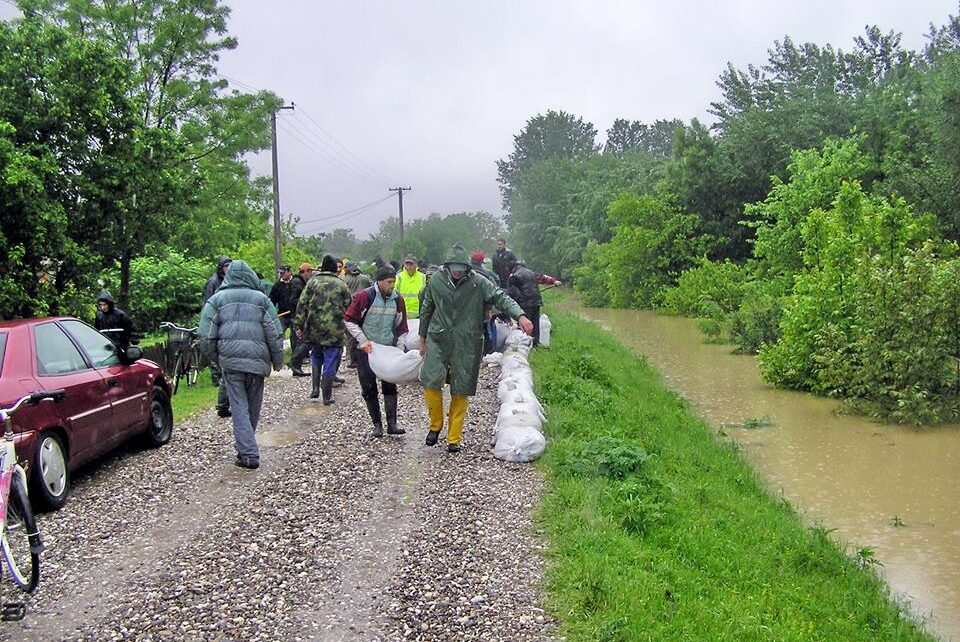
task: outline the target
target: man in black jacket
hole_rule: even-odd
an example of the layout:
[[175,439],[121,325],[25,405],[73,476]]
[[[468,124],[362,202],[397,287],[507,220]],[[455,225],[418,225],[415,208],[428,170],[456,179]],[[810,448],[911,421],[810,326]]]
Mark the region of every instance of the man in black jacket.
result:
[[306,283],[299,274],[294,276],[290,265],[282,265],[280,269],[280,277],[270,290],[269,297],[276,307],[283,332],[290,330],[290,341],[291,353],[295,353],[300,341],[292,327],[299,300]]
[[103,290],[98,299],[98,310],[95,317],[94,326],[97,330],[106,331],[105,334],[109,337],[124,351],[128,348],[134,332],[132,321],[125,311],[115,307],[113,299],[109,291]]
[[496,241],[497,249],[491,258],[493,271],[497,274],[501,287],[507,287],[511,264],[517,261],[517,257],[513,251],[506,247],[505,239],[501,238]]
[[542,298],[534,273],[526,267],[523,261],[510,261],[507,294],[518,303],[533,325],[534,346],[539,345],[539,338],[540,332],[539,321]]

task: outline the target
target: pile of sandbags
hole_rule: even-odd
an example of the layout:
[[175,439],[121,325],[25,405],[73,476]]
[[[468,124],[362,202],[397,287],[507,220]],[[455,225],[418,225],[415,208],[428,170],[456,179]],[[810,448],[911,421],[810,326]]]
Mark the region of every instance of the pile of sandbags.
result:
[[533,373],[528,361],[528,356],[532,346],[532,338],[518,329],[507,332],[504,351],[499,361],[501,371],[498,387],[498,397],[501,404],[494,427],[493,450],[495,458],[511,462],[528,462],[539,458],[545,450],[545,438],[541,429],[546,420],[542,407],[533,390]]

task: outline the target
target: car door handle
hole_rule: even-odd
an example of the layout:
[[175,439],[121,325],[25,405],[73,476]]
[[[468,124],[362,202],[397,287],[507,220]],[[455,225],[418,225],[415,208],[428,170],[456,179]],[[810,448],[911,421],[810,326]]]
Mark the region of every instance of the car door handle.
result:
[[111,388],[117,386],[119,382],[116,378],[108,378],[106,381],[107,385]]

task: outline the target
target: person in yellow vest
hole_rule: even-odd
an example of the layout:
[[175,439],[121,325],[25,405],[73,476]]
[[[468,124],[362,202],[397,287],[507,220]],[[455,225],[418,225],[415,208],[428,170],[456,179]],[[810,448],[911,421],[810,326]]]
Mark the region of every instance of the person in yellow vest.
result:
[[395,290],[404,300],[408,319],[418,318],[420,306],[419,296],[426,284],[426,275],[418,269],[417,260],[415,256],[411,254],[406,257],[403,268],[397,274],[396,279]]

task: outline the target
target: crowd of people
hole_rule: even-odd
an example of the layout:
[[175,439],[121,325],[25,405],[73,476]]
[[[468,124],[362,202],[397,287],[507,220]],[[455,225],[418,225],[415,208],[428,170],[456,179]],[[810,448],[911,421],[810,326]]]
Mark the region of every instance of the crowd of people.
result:
[[[411,320],[415,319],[422,364],[420,375],[429,422],[424,444],[436,446],[444,424],[443,386],[450,385],[451,402],[447,411],[447,452],[459,453],[469,396],[475,395],[481,357],[496,348],[496,319],[511,319],[538,344],[541,299],[539,284],[560,285],[555,278],[534,273],[499,239],[488,270],[483,252],[468,253],[460,244],[452,246],[442,264],[425,264],[408,254],[401,265],[377,259],[372,280],[357,263],[326,255],[317,268],[303,262],[295,275],[290,265],[281,265],[276,283],[265,289],[262,278],[245,261],[222,257],[204,289],[199,331],[201,346],[210,361],[214,382],[218,387],[217,413],[222,417],[232,417],[237,466],[250,469],[259,468],[259,452],[255,435],[261,409],[265,377],[283,367],[284,337],[288,334],[292,351],[288,366],[294,376],[312,377],[310,396],[326,405],[334,403],[333,389],[345,382],[339,375],[342,356],[347,353],[347,368],[355,369],[375,437],[407,433],[398,421],[398,386],[377,378],[369,359],[375,344],[405,348]],[[310,356],[310,374],[304,372],[304,361]],[[108,301],[102,307],[106,316]]]

